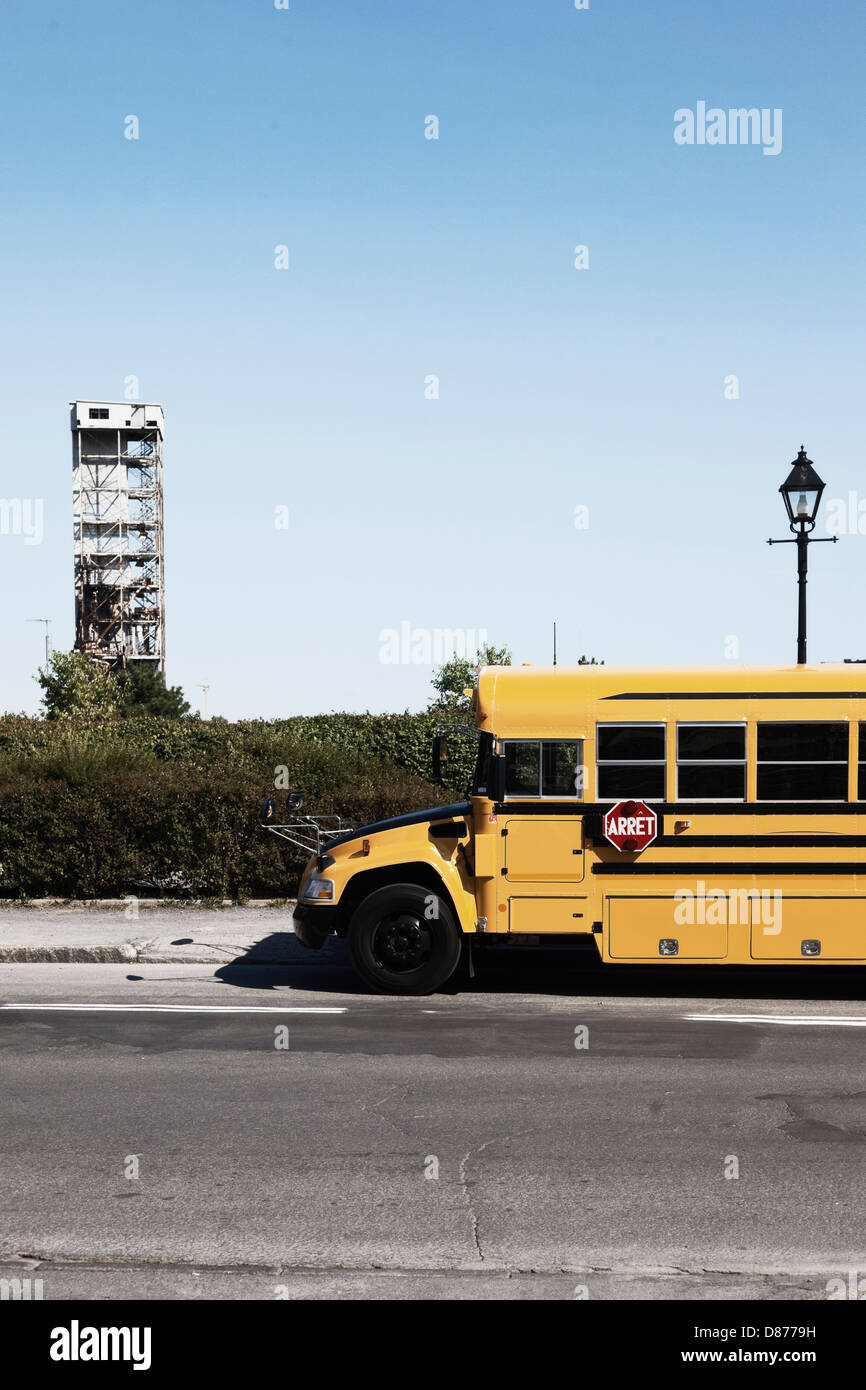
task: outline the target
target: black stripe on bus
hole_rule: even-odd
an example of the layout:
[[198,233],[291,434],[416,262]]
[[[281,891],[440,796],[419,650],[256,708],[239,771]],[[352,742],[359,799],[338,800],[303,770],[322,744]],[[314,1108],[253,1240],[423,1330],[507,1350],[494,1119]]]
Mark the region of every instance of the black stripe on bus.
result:
[[623,692],[598,698],[603,701],[612,700],[730,700],[746,699],[751,700],[767,700],[866,699],[866,692],[852,691],[835,692],[831,691],[739,692],[716,691],[704,692]]
[[592,874],[631,875],[651,876],[658,875],[702,876],[716,878],[749,875],[768,875],[787,874],[844,876],[851,875],[866,876],[866,860],[853,863],[843,863],[827,861],[817,863],[787,862],[735,862],[709,863],[705,861],[672,863],[636,862],[621,863],[617,862],[596,863],[592,867]]

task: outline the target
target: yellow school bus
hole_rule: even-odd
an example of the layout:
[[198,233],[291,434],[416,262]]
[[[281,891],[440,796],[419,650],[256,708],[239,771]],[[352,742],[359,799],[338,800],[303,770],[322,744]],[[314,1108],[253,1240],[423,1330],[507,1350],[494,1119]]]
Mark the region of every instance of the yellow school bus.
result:
[[866,963],[866,689],[866,673],[855,663],[788,668],[618,669],[604,666],[481,668],[473,702],[477,757],[473,781],[462,801],[322,838],[304,873],[294,918],[298,939],[315,949],[333,932],[346,937],[355,967],[371,988],[388,993],[429,994],[452,976],[466,943],[564,944],[582,938],[604,962],[696,964]]

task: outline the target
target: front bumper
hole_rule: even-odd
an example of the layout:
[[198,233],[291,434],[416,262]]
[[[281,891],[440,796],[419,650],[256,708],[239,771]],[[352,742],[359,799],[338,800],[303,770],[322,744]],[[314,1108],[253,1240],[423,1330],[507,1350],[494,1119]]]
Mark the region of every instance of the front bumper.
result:
[[336,930],[337,922],[337,907],[332,905],[310,905],[298,903],[294,910],[293,916],[294,934],[306,948],[317,950],[321,948],[328,936]]

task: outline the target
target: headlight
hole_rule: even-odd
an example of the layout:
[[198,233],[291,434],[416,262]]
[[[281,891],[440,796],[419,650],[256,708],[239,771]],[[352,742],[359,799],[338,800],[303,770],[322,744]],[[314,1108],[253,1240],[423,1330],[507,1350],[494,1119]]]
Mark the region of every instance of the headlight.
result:
[[301,892],[301,901],[313,902],[334,901],[334,882],[325,878],[313,876],[308,881]]

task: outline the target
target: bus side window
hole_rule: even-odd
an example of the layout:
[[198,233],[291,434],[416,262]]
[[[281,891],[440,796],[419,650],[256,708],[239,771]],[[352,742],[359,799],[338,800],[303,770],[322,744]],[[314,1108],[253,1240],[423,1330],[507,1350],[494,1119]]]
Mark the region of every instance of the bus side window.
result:
[[757,724],[757,800],[824,800],[845,801],[847,797],[848,755],[848,727],[846,723],[766,721]]
[[727,800],[746,800],[746,733],[745,724],[719,723],[678,723],[677,728],[677,799],[714,801]]
[[664,800],[666,776],[666,726],[662,724],[611,724],[597,724],[597,799],[602,800],[613,800],[623,797],[641,797],[647,799]]
[[571,741],[549,740],[542,743],[542,796],[547,797],[554,797],[566,799],[577,797],[582,798],[584,794],[584,780],[582,762],[583,741]]
[[558,799],[570,799],[584,796],[584,780],[582,762],[583,740],[507,740],[503,745],[506,762],[506,795],[510,797],[522,797]]
[[504,752],[506,760],[506,794],[510,796],[538,797],[540,793],[540,742],[536,740],[526,741],[509,740],[504,743]]

